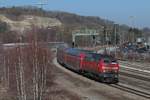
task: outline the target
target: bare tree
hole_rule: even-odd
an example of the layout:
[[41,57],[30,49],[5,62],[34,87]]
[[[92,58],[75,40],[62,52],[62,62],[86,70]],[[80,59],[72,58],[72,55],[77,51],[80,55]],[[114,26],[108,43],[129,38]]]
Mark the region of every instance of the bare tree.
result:
[[[34,31],[30,34],[28,34],[28,45],[18,45],[20,46],[15,45],[15,46],[11,48],[7,48],[1,57],[2,57],[1,65],[3,65],[2,69],[3,69],[2,73],[1,74],[6,85],[10,91],[14,94],[16,95],[18,100],[30,100],[28,99],[35,100],[43,100],[45,95],[44,95],[46,88],[47,78],[47,74],[51,75],[48,73],[47,72],[48,66],[50,66],[51,55],[50,51],[47,47],[46,43],[39,42],[37,39],[37,35],[33,33],[36,33],[36,31]],[[17,92],[15,93],[12,92]]]

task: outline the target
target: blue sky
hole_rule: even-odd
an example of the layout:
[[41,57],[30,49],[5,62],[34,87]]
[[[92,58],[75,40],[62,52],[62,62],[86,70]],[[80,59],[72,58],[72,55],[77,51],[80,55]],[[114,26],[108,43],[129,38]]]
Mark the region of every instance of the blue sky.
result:
[[[126,24],[132,26],[141,28],[144,27],[150,27],[150,0],[47,0],[48,2],[48,4],[44,6],[44,9],[51,10],[61,11],[65,11],[78,14],[80,15],[91,16],[98,16],[102,18],[111,20],[116,22],[117,23],[122,24]],[[13,6],[30,5],[34,5],[34,6],[41,0],[0,0],[0,6],[8,6],[6,7]],[[130,16],[134,16],[135,17],[130,17]]]

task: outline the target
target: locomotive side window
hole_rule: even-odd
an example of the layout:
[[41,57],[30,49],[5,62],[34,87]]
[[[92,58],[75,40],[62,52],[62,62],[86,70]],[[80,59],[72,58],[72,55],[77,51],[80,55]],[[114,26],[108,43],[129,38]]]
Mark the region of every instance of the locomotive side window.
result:
[[85,58],[86,61],[90,61],[91,62],[95,61],[94,57],[90,54],[87,54]]
[[90,61],[93,62],[94,60],[94,58],[90,57],[86,57],[85,59],[86,61]]
[[101,58],[101,55],[99,54],[93,54],[93,58],[94,58],[96,62],[99,62]]

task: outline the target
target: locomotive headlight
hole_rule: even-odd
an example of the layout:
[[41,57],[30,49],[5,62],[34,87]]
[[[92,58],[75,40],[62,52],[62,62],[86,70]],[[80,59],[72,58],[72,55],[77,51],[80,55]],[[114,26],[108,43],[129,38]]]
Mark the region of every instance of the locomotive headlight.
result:
[[104,74],[106,71],[104,68],[103,70]]
[[115,75],[115,78],[119,77],[117,76],[119,75]]
[[113,71],[116,73],[119,71],[115,70]]

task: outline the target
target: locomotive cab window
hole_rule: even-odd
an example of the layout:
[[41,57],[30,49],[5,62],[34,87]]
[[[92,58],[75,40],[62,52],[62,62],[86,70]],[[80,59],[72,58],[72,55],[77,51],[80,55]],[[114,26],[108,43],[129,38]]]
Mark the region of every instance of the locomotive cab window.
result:
[[107,64],[112,63],[116,63],[116,59],[110,56],[104,56],[103,60],[105,61],[103,62]]
[[104,59],[104,63],[111,63],[111,59],[109,57],[105,57]]

